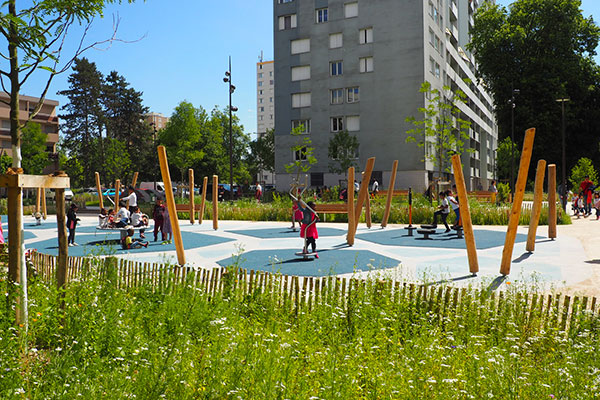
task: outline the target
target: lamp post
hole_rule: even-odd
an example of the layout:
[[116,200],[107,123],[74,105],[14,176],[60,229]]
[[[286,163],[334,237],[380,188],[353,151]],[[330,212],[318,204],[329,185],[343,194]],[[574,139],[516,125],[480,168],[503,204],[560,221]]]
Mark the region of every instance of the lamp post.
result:
[[514,111],[516,106],[515,99],[515,95],[521,91],[518,89],[513,89],[511,93],[511,98],[508,103],[511,104],[511,156],[510,185],[511,193],[514,197],[515,183],[514,174],[515,156],[515,152],[514,150],[515,146]]
[[231,65],[231,56],[229,56],[229,69],[225,72],[225,76],[223,79],[223,81],[229,84],[229,146],[230,176],[230,200],[234,201],[233,184],[233,146],[232,123],[232,112],[238,111],[238,108],[232,106],[232,95],[235,90],[235,86],[232,84]]
[[561,199],[563,210],[566,210],[567,187],[566,184],[566,140],[565,109],[565,103],[571,100],[568,98],[560,98],[555,101],[561,103],[562,115],[562,177],[562,190]]

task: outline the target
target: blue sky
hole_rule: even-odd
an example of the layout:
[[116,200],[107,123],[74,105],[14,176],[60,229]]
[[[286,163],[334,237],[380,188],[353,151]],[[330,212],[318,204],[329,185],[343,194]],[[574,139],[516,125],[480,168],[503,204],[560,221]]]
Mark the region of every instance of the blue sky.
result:
[[[247,132],[256,132],[256,63],[262,49],[266,61],[273,58],[272,22],[272,0],[150,0],[132,4],[112,5],[106,9],[104,18],[95,21],[89,33],[89,40],[104,40],[112,34],[113,16],[119,16],[120,22],[118,37],[132,42],[128,43],[115,42],[109,50],[90,50],[84,55],[97,64],[99,70],[106,75],[114,69],[125,77],[135,89],[143,92],[144,103],[153,111],[169,115],[180,101],[185,100],[209,110],[216,106],[225,107],[228,101],[227,85],[221,80],[227,67],[228,55],[232,56],[233,83],[237,86],[232,103],[239,108],[238,115]],[[56,95],[57,91],[66,89],[68,73],[55,78],[47,97],[65,104],[66,98]],[[582,6],[585,16],[592,15],[595,21],[600,22],[600,0],[584,0]],[[44,75],[38,73],[21,93],[33,96],[39,95]],[[71,47],[79,39],[76,34],[71,36]],[[498,4],[507,5],[513,1],[497,0]]]

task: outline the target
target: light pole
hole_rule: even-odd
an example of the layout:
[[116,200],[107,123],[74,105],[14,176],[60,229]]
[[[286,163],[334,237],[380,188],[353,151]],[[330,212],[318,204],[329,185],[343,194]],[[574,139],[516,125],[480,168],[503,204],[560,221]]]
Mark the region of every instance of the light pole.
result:
[[514,197],[515,183],[514,174],[515,156],[515,152],[514,150],[515,146],[514,111],[516,106],[515,99],[515,95],[521,91],[518,89],[513,89],[511,93],[511,98],[509,102],[511,105],[511,162],[510,185],[511,193]]
[[566,210],[567,186],[566,188],[566,140],[565,109],[565,103],[571,100],[568,98],[560,98],[555,101],[561,103],[562,115],[562,177],[562,190],[561,199],[563,210]]
[[229,69],[225,72],[225,76],[223,79],[223,81],[229,84],[229,146],[230,176],[230,200],[234,201],[233,184],[233,146],[232,123],[232,111],[238,111],[238,107],[232,107],[232,95],[235,90],[235,86],[232,84],[231,65],[231,56],[229,56]]

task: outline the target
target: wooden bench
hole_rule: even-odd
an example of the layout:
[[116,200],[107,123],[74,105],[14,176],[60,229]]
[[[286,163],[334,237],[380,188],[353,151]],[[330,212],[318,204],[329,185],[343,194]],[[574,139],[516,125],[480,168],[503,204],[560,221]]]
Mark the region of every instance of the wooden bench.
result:
[[[393,192],[393,196],[408,196],[408,190],[394,190]],[[387,190],[380,190],[377,194],[378,197],[382,197],[387,196],[388,193]]]
[[[176,211],[179,212],[185,212],[189,213],[190,211],[190,204],[176,204]],[[199,207],[201,206],[196,204],[194,208],[196,213],[196,211],[200,211],[201,207]]]
[[472,191],[467,193],[468,197],[477,199],[478,201],[489,202],[494,203],[496,200],[496,194],[495,192],[483,191]]
[[347,214],[348,210],[348,205],[349,204],[345,203],[336,204],[338,203],[331,204],[325,203],[315,204],[315,211],[318,213],[324,213],[324,214],[328,213]]

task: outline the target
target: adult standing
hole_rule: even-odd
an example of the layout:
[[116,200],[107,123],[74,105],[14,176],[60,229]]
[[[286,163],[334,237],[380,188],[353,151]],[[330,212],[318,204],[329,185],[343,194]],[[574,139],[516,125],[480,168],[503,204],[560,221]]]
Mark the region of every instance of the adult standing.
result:
[[489,187],[489,192],[496,193],[498,192],[496,185],[496,181],[494,180],[492,180]]
[[590,180],[587,174],[584,179],[580,185],[580,192],[583,193],[585,205],[585,209],[584,216],[587,216],[591,214],[592,197],[593,195],[594,183]]
[[76,204],[72,203],[67,213],[67,220],[66,224],[69,231],[68,240],[68,246],[75,246],[79,245],[75,242],[75,233],[77,222],[81,220],[76,215],[78,208]]
[[120,199],[126,202],[129,201],[129,211],[132,212],[137,206],[137,196],[135,192],[135,188],[134,187],[130,185],[128,188],[128,196],[123,197]]
[[263,191],[262,187],[258,181],[256,184],[256,190],[255,197],[260,204],[262,197],[262,191]]

